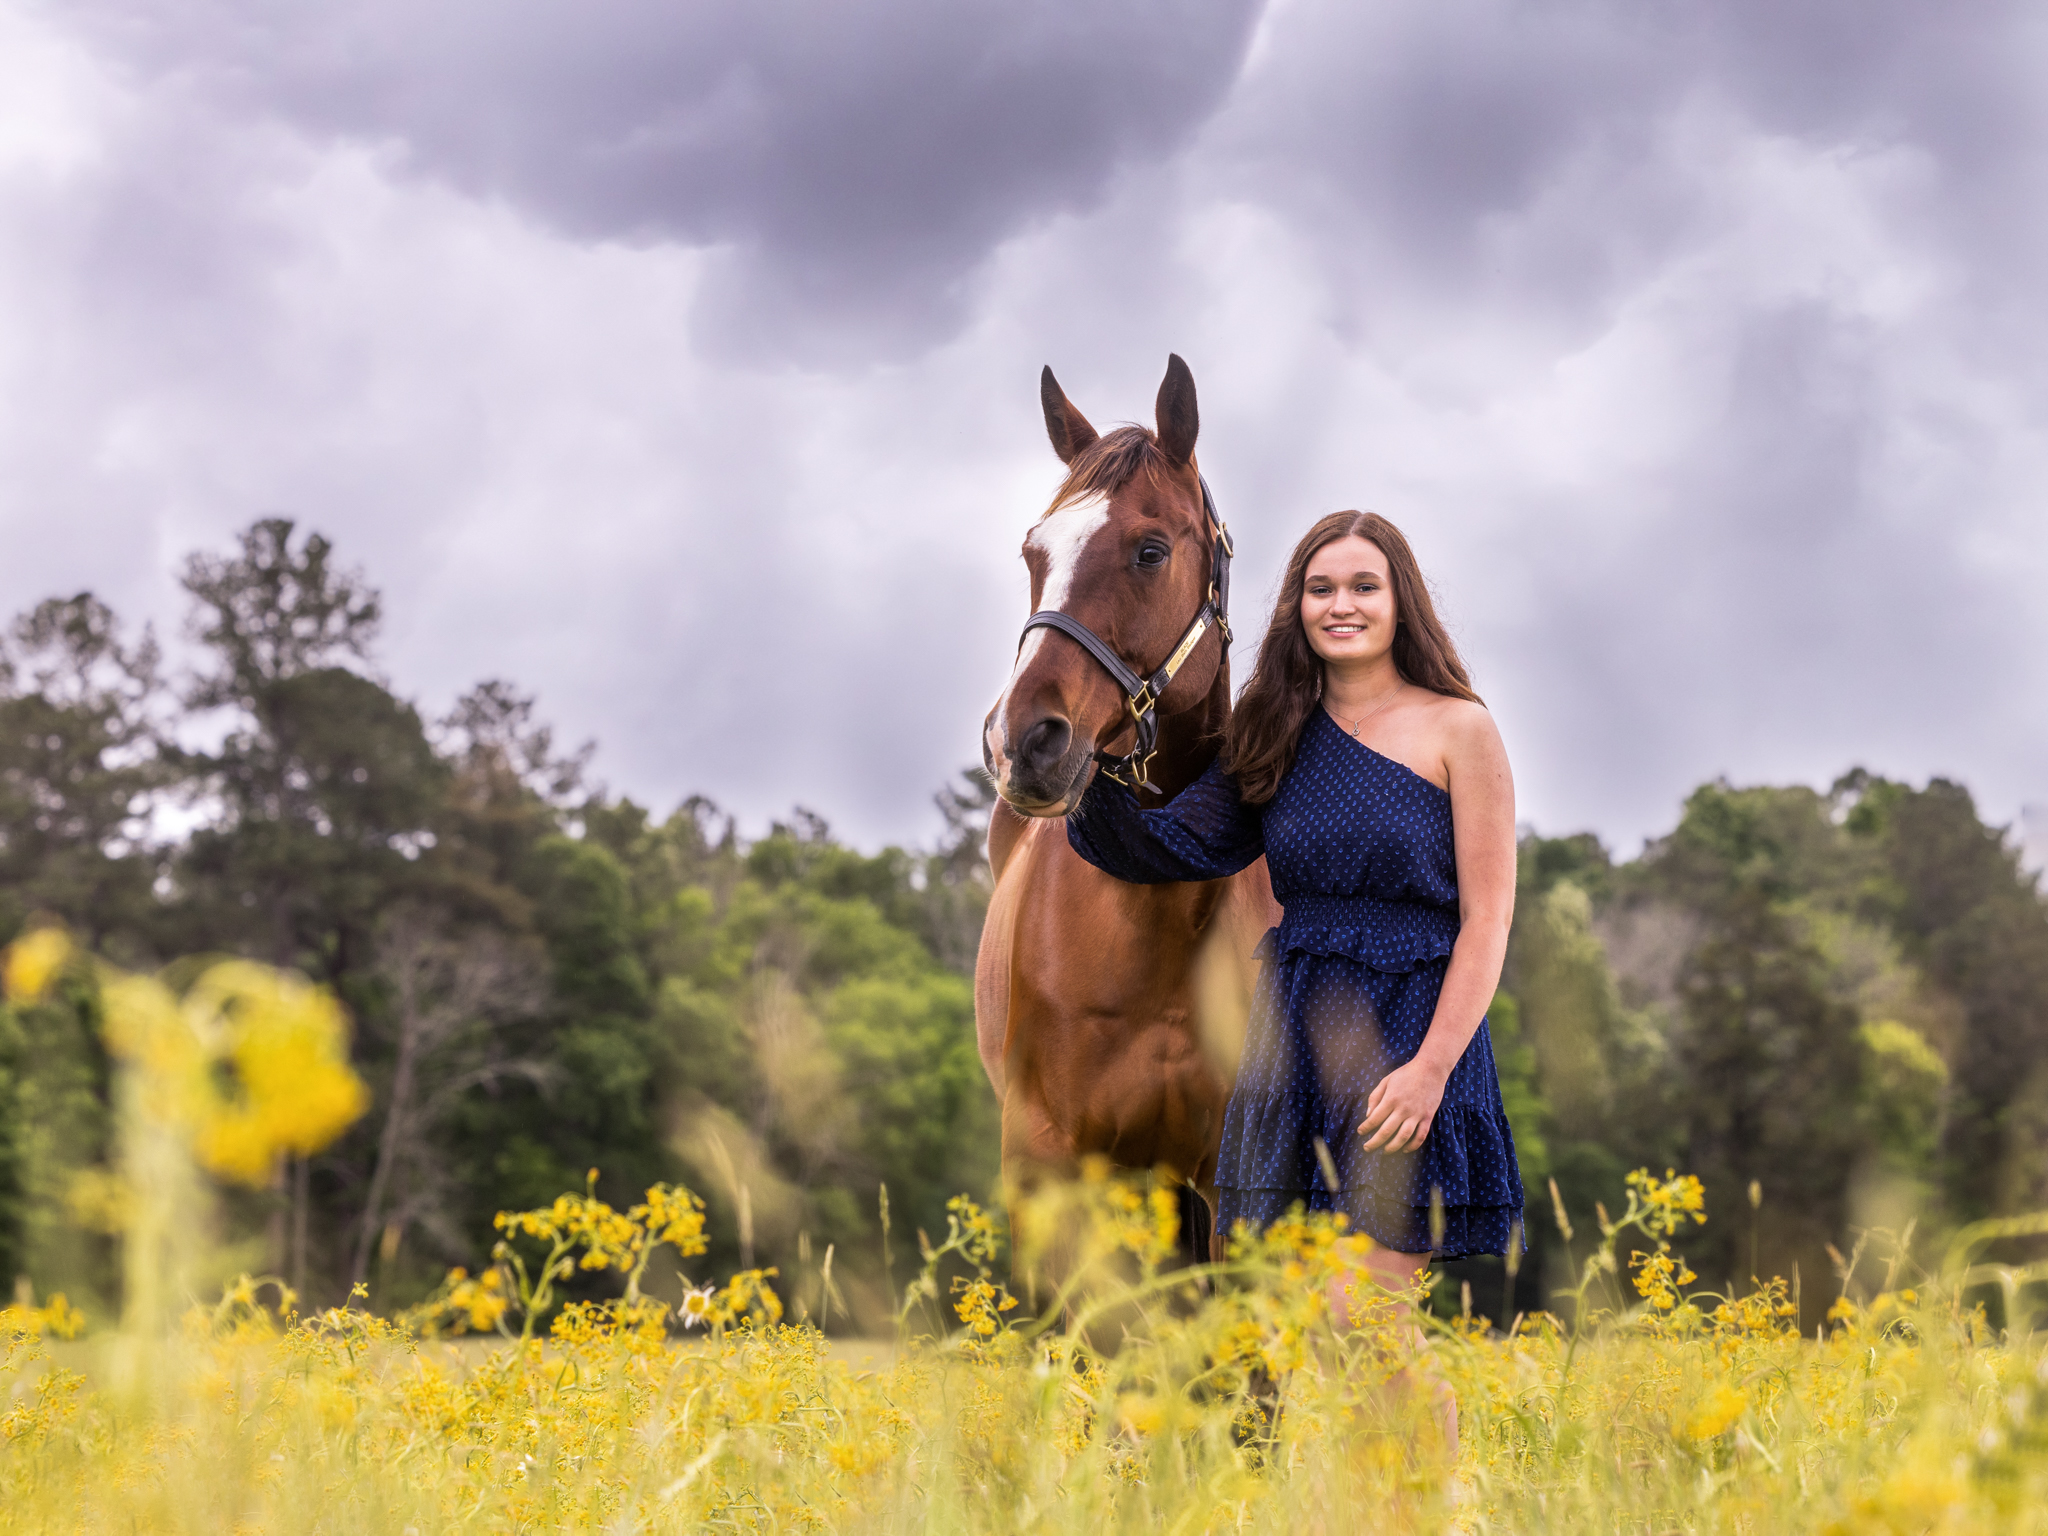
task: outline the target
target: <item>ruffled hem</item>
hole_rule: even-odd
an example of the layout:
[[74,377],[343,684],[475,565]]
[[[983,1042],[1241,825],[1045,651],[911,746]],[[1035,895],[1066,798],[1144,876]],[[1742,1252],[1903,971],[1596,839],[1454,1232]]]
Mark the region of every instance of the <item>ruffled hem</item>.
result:
[[1333,1098],[1298,1091],[1247,1095],[1240,1089],[1227,1108],[1217,1180],[1221,1187],[1314,1190],[1326,1187],[1315,1143],[1319,1137],[1332,1158],[1340,1191],[1376,1189],[1399,1205],[1427,1207],[1435,1190],[1445,1207],[1521,1206],[1524,1198],[1512,1136],[1504,1111],[1481,1106],[1442,1105],[1420,1150],[1407,1153],[1367,1151],[1355,1128],[1365,1119],[1368,1094]]
[[1422,964],[1450,956],[1461,925],[1456,911],[1413,902],[1386,901],[1362,897],[1307,897],[1287,903],[1281,924],[1265,933],[1254,955],[1265,962],[1296,953],[1349,958],[1382,972],[1406,974]]
[[1290,1213],[1297,1204],[1308,1211],[1341,1210],[1346,1216],[1349,1230],[1366,1234],[1382,1247],[1409,1254],[1428,1252],[1441,1259],[1507,1254],[1512,1246],[1519,1253],[1527,1250],[1523,1205],[1443,1206],[1441,1237],[1432,1243],[1430,1207],[1386,1207],[1363,1197],[1363,1191],[1341,1191],[1334,1195],[1319,1186],[1307,1189],[1218,1189],[1218,1228],[1228,1235],[1242,1222],[1260,1230]]

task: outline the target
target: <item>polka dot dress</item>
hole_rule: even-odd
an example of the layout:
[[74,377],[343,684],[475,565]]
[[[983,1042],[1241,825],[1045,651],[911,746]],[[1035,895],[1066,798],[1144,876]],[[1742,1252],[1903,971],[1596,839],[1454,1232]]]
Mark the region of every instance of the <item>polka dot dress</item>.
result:
[[[1268,805],[1244,807],[1229,776],[1216,765],[1163,809],[1141,810],[1131,792],[1098,774],[1069,824],[1070,843],[1084,859],[1121,879],[1141,883],[1221,878],[1265,855],[1283,920],[1259,945],[1262,967],[1238,1078],[1226,1112],[1217,1177],[1222,1226],[1269,1223],[1295,1204],[1346,1211],[1354,1228],[1397,1251],[1452,1256],[1506,1252],[1523,1208],[1523,1192],[1487,1029],[1483,1022],[1447,1080],[1441,1106],[1422,1148],[1406,1153],[1367,1152],[1357,1131],[1373,1088],[1390,1070],[1414,1058],[1429,1027],[1460,925],[1449,792],[1354,740],[1318,708],[1305,726],[1295,762]],[[1339,1188],[1329,1190],[1315,1150],[1319,1138],[1331,1153]],[[1432,1192],[1442,1200],[1442,1240],[1431,1240]]]

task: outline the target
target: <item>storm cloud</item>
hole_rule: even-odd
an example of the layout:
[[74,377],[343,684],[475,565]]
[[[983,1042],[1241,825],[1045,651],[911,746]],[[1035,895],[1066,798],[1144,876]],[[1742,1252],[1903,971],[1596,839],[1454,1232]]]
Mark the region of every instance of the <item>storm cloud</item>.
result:
[[1240,632],[1301,528],[1333,507],[1374,506],[1410,531],[1515,755],[1524,817],[1549,832],[1593,827],[1628,852],[1704,777],[1825,782],[1846,767],[1961,777],[2000,819],[2048,802],[2048,311],[2035,276],[2048,265],[2048,21],[2022,5],[1536,3],[999,5],[183,3],[0,4],[0,511],[9,607],[83,586],[174,629],[176,556],[273,511],[323,529],[389,593],[386,670],[431,707],[481,675],[512,674],[572,733],[599,737],[601,775],[657,807],[703,790],[760,824],[800,800],[864,842],[929,836],[931,790],[976,755],[976,726],[1005,673],[1026,599],[1017,543],[1057,477],[1034,401],[1043,362],[1098,423],[1145,414],[1169,349],[1190,359],[1203,397],[1202,462],[1240,538]]
[[223,104],[322,136],[389,148],[395,168],[515,207],[574,239],[667,242],[717,249],[714,286],[700,304],[707,337],[742,351],[802,348],[808,331],[853,332],[873,357],[913,353],[966,316],[966,279],[993,244],[1039,217],[1091,207],[1120,169],[1170,154],[1217,108],[1235,79],[1257,8],[1246,0],[1104,0],[1086,5],[908,0],[886,5],[762,4],[755,0],[625,0],[601,6],[565,1],[294,4],[258,11],[230,0],[88,6],[94,37],[152,80],[182,82]]

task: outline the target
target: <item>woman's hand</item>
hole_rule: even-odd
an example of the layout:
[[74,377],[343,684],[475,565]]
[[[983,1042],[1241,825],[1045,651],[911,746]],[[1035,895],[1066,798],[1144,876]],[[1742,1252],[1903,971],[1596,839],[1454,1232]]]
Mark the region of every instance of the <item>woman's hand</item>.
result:
[[1412,1060],[1387,1074],[1369,1096],[1367,1118],[1358,1126],[1358,1134],[1368,1138],[1364,1149],[1397,1152],[1419,1149],[1429,1133],[1444,1092],[1445,1078],[1417,1060]]

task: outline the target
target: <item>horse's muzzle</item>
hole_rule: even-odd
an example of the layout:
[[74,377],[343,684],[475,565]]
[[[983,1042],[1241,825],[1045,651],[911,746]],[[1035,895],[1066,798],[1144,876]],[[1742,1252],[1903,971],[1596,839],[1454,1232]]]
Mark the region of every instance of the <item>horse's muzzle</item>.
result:
[[1078,746],[1070,721],[1060,714],[1049,714],[1032,721],[1015,739],[1014,749],[1000,760],[985,736],[985,759],[1000,796],[1020,813],[1038,817],[1061,816],[1073,809],[1091,756],[1084,746]]

